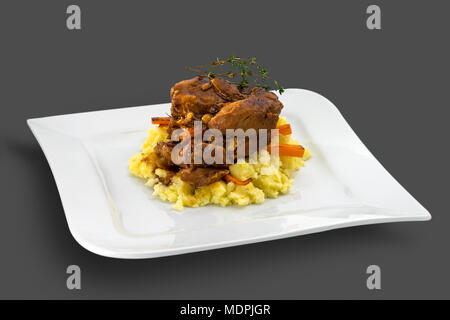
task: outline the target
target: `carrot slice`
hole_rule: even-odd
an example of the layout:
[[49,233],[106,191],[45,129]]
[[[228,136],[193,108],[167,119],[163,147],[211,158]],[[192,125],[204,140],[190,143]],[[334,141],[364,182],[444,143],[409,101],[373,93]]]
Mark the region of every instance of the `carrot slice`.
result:
[[288,156],[299,157],[303,157],[305,149],[301,146],[300,145],[284,144],[280,144],[278,145],[269,145],[268,144],[267,149],[269,153],[274,149],[278,149],[278,152],[279,156]]
[[237,185],[246,185],[252,181],[252,179],[250,178],[244,181],[239,180],[229,174],[228,174],[224,177],[226,181],[231,182],[232,182]]
[[288,135],[292,134],[292,130],[290,124],[286,124],[278,126],[275,128],[278,129],[280,134],[287,135]]
[[152,117],[152,124],[168,125],[170,121],[170,118],[168,117]]

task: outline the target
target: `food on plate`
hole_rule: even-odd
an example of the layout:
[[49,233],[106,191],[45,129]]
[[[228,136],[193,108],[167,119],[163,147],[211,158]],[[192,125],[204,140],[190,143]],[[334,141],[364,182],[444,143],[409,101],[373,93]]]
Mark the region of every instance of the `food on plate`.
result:
[[[250,67],[254,67],[265,82],[268,78],[267,71],[253,59],[242,59],[234,56],[225,60],[219,60],[211,66],[222,67],[227,64],[238,68],[242,80],[238,83],[230,81],[234,76],[230,71],[226,73],[211,72],[178,82],[170,89],[171,103],[170,116],[154,117],[141,151],[132,156],[128,163],[131,174],[146,180],[146,185],[154,189],[153,195],[167,201],[174,202],[174,209],[181,210],[185,207],[198,207],[212,204],[221,206],[234,205],[243,206],[262,203],[267,198],[275,198],[288,192],[294,180],[294,175],[310,156],[310,152],[291,137],[292,129],[285,118],[280,116],[283,106],[275,93],[268,91],[268,87],[255,81],[253,87],[249,85]],[[285,90],[275,82],[279,92]]]

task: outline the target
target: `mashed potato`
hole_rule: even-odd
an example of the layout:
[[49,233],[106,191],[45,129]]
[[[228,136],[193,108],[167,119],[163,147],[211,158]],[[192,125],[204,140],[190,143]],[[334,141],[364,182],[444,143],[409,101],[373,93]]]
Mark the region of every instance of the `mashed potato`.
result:
[[[158,141],[165,141],[168,135],[165,128],[158,127],[149,129],[147,137],[142,147],[142,151],[131,157],[129,161],[129,169],[132,174],[146,180],[146,185],[154,189],[153,195],[163,200],[175,203],[174,209],[183,210],[184,206],[197,207],[213,204],[222,206],[233,205],[245,206],[251,204],[258,204],[264,202],[265,198],[275,198],[288,192],[294,180],[294,173],[299,170],[310,156],[309,150],[305,150],[303,158],[285,156],[273,157],[265,150],[260,151],[255,162],[251,163],[241,161],[229,167],[231,175],[239,180],[253,179],[246,185],[237,185],[231,182],[218,181],[207,186],[196,188],[180,179],[179,174],[173,176],[170,185],[160,183],[158,177],[163,178],[167,175],[167,171],[159,168],[155,169],[154,165],[147,159]],[[280,135],[280,143],[299,144],[289,136],[288,136]],[[286,124],[286,118],[280,117],[277,125]]]

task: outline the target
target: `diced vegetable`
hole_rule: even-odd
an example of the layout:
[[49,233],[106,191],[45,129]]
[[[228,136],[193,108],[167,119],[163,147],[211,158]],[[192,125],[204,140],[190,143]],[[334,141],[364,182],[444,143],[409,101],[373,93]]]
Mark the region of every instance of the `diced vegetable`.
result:
[[224,177],[226,181],[231,182],[232,182],[237,185],[246,185],[252,181],[252,179],[250,178],[244,181],[239,180],[232,176],[232,175],[229,174]]
[[292,130],[290,124],[286,124],[278,126],[275,128],[278,129],[280,134],[284,135],[288,135],[292,134]]
[[170,120],[170,118],[168,117],[152,117],[152,124],[167,125],[169,124]]
[[303,157],[305,150],[302,146],[298,145],[286,144],[280,144],[278,145],[269,145],[268,144],[267,149],[270,154],[272,150],[277,149],[278,149],[278,155],[281,156]]

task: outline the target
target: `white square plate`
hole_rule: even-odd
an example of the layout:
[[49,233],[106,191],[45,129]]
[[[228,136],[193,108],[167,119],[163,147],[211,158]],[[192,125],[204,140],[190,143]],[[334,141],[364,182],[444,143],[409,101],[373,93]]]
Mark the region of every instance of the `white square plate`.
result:
[[251,205],[245,208],[208,206],[200,208],[187,208],[181,212],[174,211],[171,204],[152,197],[152,190],[144,185],[144,181],[129,175],[127,161],[139,149],[146,136],[151,117],[165,115],[170,111],[170,104],[164,104],[66,115],[27,120],[28,124],[46,155],[58,188],[70,230],[75,239],[85,248],[100,255],[121,258],[147,258],[185,253],[275,239],[358,225],[387,222],[429,220],[431,216],[382,166],[362,143],[333,104],[321,95],[310,91],[298,89],[288,89],[280,98],[284,105],[282,115],[287,117],[293,129],[293,137],[310,150],[312,157],[300,171],[290,192],[276,199],[267,199],[262,205]]

